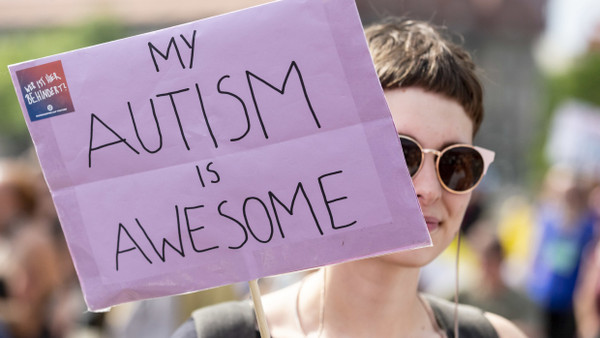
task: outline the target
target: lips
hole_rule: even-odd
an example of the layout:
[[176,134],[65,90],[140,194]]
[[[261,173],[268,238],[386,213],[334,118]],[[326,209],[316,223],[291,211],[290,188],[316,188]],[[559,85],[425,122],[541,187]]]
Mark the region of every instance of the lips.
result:
[[425,221],[427,225],[429,232],[431,233],[438,229],[440,226],[440,221],[438,218],[427,216],[425,216]]

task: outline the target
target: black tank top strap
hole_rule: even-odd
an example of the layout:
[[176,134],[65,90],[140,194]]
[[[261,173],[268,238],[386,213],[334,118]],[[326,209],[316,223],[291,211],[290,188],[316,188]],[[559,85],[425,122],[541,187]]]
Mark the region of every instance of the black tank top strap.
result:
[[[460,338],[499,338],[498,334],[481,309],[468,305],[459,304],[458,309],[458,316],[459,334]],[[455,303],[423,293],[422,297],[426,300],[433,310],[434,316],[440,328],[446,333],[448,338],[454,338],[454,315]]]

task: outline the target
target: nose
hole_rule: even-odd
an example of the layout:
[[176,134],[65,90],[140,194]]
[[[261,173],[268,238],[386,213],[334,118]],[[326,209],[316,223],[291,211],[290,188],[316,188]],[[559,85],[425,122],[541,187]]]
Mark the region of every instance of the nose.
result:
[[420,205],[429,205],[433,203],[441,197],[443,188],[438,180],[437,173],[435,166],[435,156],[432,154],[427,154],[424,159],[424,163],[421,169],[413,179],[413,183]]

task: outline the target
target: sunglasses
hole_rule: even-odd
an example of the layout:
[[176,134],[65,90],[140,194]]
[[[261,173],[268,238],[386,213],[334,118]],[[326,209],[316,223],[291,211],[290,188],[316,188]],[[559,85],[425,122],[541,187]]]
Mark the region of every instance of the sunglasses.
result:
[[435,163],[438,179],[445,190],[457,194],[462,194],[467,193],[474,189],[480,182],[486,172],[489,165],[493,162],[495,154],[493,151],[483,148],[466,144],[457,144],[449,146],[440,151],[433,149],[425,149],[415,140],[407,136],[399,135],[402,146],[405,159],[410,175],[414,178],[422,168],[425,154],[430,153],[434,154],[436,158]]

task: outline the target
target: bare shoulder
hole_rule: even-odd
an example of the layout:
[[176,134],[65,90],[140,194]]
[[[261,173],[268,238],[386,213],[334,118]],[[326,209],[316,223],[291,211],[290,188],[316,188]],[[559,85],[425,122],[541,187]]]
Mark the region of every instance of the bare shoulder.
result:
[[497,332],[500,338],[522,338],[520,337],[526,338],[526,336],[517,326],[507,319],[501,316],[492,313],[486,312],[485,316],[490,322]]

